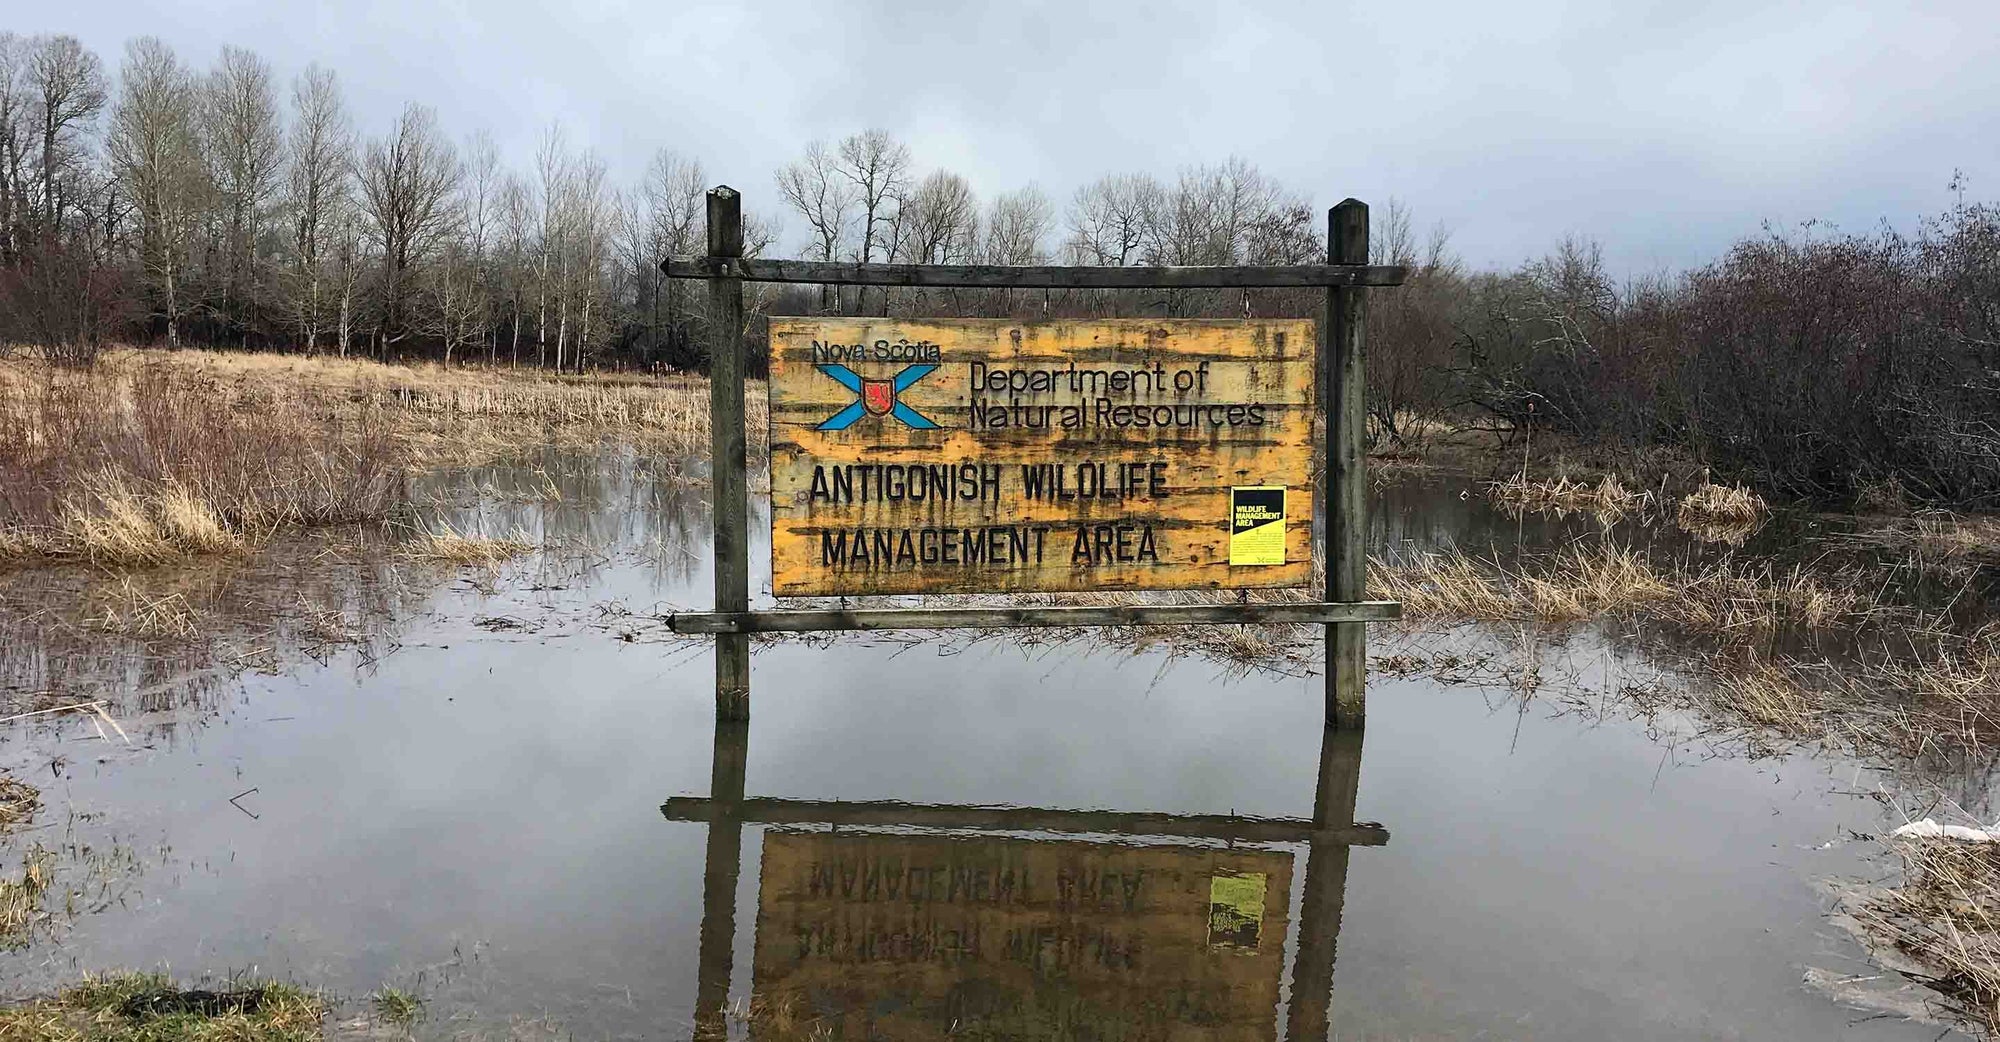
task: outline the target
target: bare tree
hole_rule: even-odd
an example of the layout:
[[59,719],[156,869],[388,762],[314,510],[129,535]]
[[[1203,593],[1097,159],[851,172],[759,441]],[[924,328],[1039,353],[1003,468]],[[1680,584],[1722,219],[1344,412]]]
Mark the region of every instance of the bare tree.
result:
[[333,210],[333,274],[338,306],[337,313],[336,336],[340,356],[344,358],[349,354],[356,322],[356,305],[362,279],[367,265],[363,227],[364,220],[359,207],[350,203]]
[[781,197],[806,221],[811,237],[808,247],[809,255],[823,261],[837,260],[851,220],[853,207],[857,200],[855,191],[838,170],[835,158],[826,150],[822,142],[810,143],[803,158],[780,169],[775,178]]
[[608,251],[610,208],[603,161],[595,155],[587,152],[576,165],[564,199],[562,223],[568,247],[564,252],[557,347],[557,369],[562,369],[564,337],[569,333],[572,314],[577,322],[572,340],[571,364],[580,370],[594,329],[593,318],[601,295],[603,267]]
[[695,255],[705,252],[705,199],[709,181],[699,161],[686,159],[666,148],[654,155],[639,193],[648,255],[636,303],[639,321],[645,330],[649,357],[691,365],[694,326],[705,310],[705,295],[695,286],[683,281],[667,280],[657,266],[666,257]]
[[32,106],[30,115],[40,139],[40,191],[43,225],[48,234],[60,235],[63,211],[76,193],[70,179],[81,173],[89,151],[88,137],[108,97],[100,59],[69,34],[37,38],[31,48],[25,77]]
[[897,234],[895,258],[907,263],[934,264],[962,262],[970,258],[978,246],[978,205],[970,185],[962,176],[946,171],[936,171],[925,177],[897,207]]
[[886,255],[894,246],[893,237],[880,233],[893,221],[891,211],[900,195],[906,190],[911,157],[908,148],[881,129],[870,129],[843,139],[838,146],[838,170],[856,190],[862,211],[860,245],[856,257],[863,263],[872,263],[878,243]]
[[282,142],[277,103],[269,66],[251,51],[227,45],[202,86],[202,109],[204,136],[222,211],[222,315],[246,339],[257,305],[257,252],[260,228],[278,184]]
[[1076,263],[1125,266],[1138,260],[1150,226],[1158,219],[1165,192],[1156,179],[1143,173],[1105,176],[1078,189],[1069,208],[1070,252]]
[[334,72],[312,65],[293,82],[293,130],[289,141],[285,205],[291,236],[291,297],[299,335],[307,352],[316,352],[324,316],[327,257],[335,242],[343,214],[352,204],[353,135]]
[[501,263],[508,301],[510,352],[510,364],[518,366],[526,284],[531,276],[531,234],[534,212],[531,189],[517,177],[509,175],[502,181],[499,204],[503,229],[501,236]]
[[[829,262],[840,256],[857,199],[857,191],[840,171],[835,157],[826,150],[822,142],[809,143],[804,158],[779,169],[775,178],[781,198],[804,219],[811,237],[807,247],[808,257]],[[838,311],[837,287],[831,284],[820,287],[822,308]]]
[[369,143],[360,178],[363,205],[375,240],[381,250],[382,283],[378,330],[381,345],[397,343],[411,334],[412,269],[426,261],[454,229],[453,194],[460,178],[460,163],[453,147],[439,132],[433,110],[413,103],[406,108],[389,137]]
[[1278,187],[1244,160],[1233,158],[1221,165],[1194,167],[1183,170],[1147,228],[1146,259],[1155,264],[1227,264],[1237,262],[1245,253],[1249,228],[1278,205]]
[[456,350],[475,344],[485,330],[489,301],[488,254],[498,208],[501,174],[497,148],[489,135],[478,131],[467,140],[463,179],[451,206],[457,233],[444,242],[430,287],[434,331],[443,343],[445,365],[449,365]]
[[1042,264],[1048,260],[1046,241],[1054,226],[1053,207],[1044,193],[1033,185],[995,197],[989,210],[985,225],[985,258],[988,263],[1008,265]]
[[29,103],[26,82],[26,71],[30,42],[12,31],[0,31],[0,265],[11,263],[24,247],[20,229],[30,213],[29,186],[23,169],[30,150]]
[[547,365],[548,311],[552,277],[559,273],[560,265],[558,258],[564,245],[559,215],[562,196],[566,193],[571,165],[560,124],[552,124],[545,132],[536,157],[537,183],[539,208],[536,232],[537,366]]
[[140,259],[155,298],[154,313],[163,317],[168,345],[178,347],[181,342],[180,320],[186,305],[183,285],[189,250],[207,204],[210,189],[200,155],[196,114],[196,88],[191,76],[165,44],[153,37],[140,37],[128,43],[121,78],[121,94],[113,114],[109,150],[116,174],[133,203],[140,230]]

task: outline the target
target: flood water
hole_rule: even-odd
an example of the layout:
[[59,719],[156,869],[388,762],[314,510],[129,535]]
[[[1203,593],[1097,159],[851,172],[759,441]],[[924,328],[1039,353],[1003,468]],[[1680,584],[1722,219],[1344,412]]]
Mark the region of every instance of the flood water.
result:
[[[129,747],[78,715],[7,724],[0,758],[46,791],[40,824],[12,842],[122,844],[138,861],[59,936],[0,957],[8,993],[25,996],[95,968],[163,968],[184,979],[254,970],[359,997],[385,984],[415,988],[428,1002],[419,1037],[780,1038],[1374,1039],[1935,1039],[1941,1028],[1850,1009],[1801,981],[1807,973],[1874,974],[1857,944],[1826,921],[1825,880],[1880,877],[1889,869],[1850,834],[1893,825],[1905,782],[1872,765],[1823,754],[1752,758],[1701,740],[1692,724],[1423,678],[1373,676],[1364,746],[1324,743],[1321,680],[1113,646],[849,639],[760,645],[747,733],[714,727],[711,656],[699,643],[664,640],[652,613],[708,604],[706,509],[699,495],[631,457],[549,457],[535,465],[437,476],[459,528],[527,535],[554,548],[494,573],[445,571],[380,621],[390,638],[249,671],[182,707],[126,707]],[[1447,479],[1379,491],[1377,547],[1567,538],[1570,527],[1501,518]],[[1585,682],[1632,653],[1586,630],[1552,650]],[[1469,645],[1523,640],[1517,631],[1460,630],[1445,638]]]

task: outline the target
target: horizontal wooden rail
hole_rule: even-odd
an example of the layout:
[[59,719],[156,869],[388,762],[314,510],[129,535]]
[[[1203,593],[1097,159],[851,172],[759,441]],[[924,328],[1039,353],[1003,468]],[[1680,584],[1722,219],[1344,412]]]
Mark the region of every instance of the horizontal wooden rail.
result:
[[1219,624],[1280,625],[1350,622],[1392,621],[1401,617],[1401,604],[1395,601],[1264,603],[1179,605],[1065,606],[979,608],[918,608],[671,613],[666,618],[670,630],[679,633],[729,634],[762,632],[930,630],[976,628],[1136,626]]
[[1039,831],[1117,835],[1203,838],[1249,842],[1300,842],[1319,840],[1349,845],[1378,846],[1388,843],[1389,830],[1373,822],[1320,827],[1305,819],[1099,811],[1077,811],[974,805],[911,804],[893,801],[859,801],[847,802],[760,798],[730,801],[701,797],[673,797],[661,806],[665,818],[676,821],[709,821],[729,819],[745,823],[786,825],[891,826],[998,831]]
[[878,264],[714,257],[667,259],[660,268],[672,278],[738,278],[755,282],[942,287],[1139,289],[1144,288],[1311,287],[1395,286],[1404,283],[1408,269],[1396,265],[1318,264],[1246,266],[1142,266],[1124,267]]

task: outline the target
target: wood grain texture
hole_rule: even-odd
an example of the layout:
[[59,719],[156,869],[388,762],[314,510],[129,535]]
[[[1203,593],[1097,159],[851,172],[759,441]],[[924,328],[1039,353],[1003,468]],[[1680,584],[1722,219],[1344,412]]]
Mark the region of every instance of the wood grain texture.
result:
[[[743,398],[745,370],[742,348],[742,282],[719,277],[709,282],[710,314],[722,334],[712,348],[710,384],[712,488],[715,513],[713,529],[715,607],[719,611],[740,611],[747,608],[749,596],[746,436]],[[716,642],[716,696],[717,720],[748,720],[749,650],[746,641],[726,637]],[[710,254],[732,258],[742,253],[741,194],[720,185],[707,195],[707,224]]]
[[[1314,491],[1310,467],[1317,331],[1309,320],[1124,320],[1030,323],[999,320],[771,319],[772,592],[779,596],[1300,586],[1309,581]],[[1230,488],[1256,485],[1286,486],[1286,563],[1231,567],[1228,552]],[[1058,497],[1053,490],[1059,474],[1065,494],[1114,486],[1122,495]],[[857,537],[867,545],[858,561],[851,549]]]
[[1392,621],[1401,617],[1401,604],[1390,600],[1330,603],[1078,606],[1033,606],[990,608],[785,610],[726,613],[681,612],[667,616],[669,628],[676,633],[721,633],[932,630],[994,628],[1201,625],[1293,625],[1340,622]]
[[1405,281],[1408,268],[1396,265],[1332,264],[1213,266],[1134,266],[1126,267],[872,264],[713,256],[701,258],[671,258],[661,263],[661,270],[671,278],[733,277],[755,282],[930,287],[1046,288],[1153,288],[1314,287],[1352,285],[1396,286]]
[[[1366,568],[1365,363],[1366,289],[1341,287],[1328,290],[1325,363],[1327,460],[1326,516],[1326,601],[1359,600],[1363,595]],[[1327,642],[1328,726],[1355,731],[1365,727],[1366,631],[1358,623],[1329,623]],[[1365,203],[1350,197],[1329,211],[1329,261],[1336,262],[1364,260],[1369,250],[1369,211]]]

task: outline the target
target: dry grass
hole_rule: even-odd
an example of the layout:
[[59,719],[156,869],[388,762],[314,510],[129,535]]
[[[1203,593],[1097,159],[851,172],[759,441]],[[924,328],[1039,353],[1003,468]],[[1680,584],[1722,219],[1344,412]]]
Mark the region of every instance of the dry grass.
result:
[[1895,519],[1856,536],[1860,541],[1878,545],[1907,554],[1916,565],[1934,567],[1951,574],[1965,574],[2000,561],[2000,516],[1965,516],[1944,512],[1930,511]]
[[462,534],[447,522],[440,521],[435,529],[425,528],[403,545],[398,553],[407,559],[458,565],[493,565],[535,550],[535,546],[523,537],[505,538],[491,538]]
[[1605,475],[1595,485],[1561,475],[1552,480],[1534,480],[1521,472],[1501,482],[1490,482],[1487,487],[1487,497],[1504,510],[1515,512],[1528,511],[1560,515],[1588,514],[1608,524],[1644,507],[1650,494],[1628,490],[1616,475]]
[[1742,485],[1727,486],[1706,482],[1679,500],[1675,512],[1676,522],[1684,528],[1694,529],[1705,526],[1730,525],[1738,526],[1754,524],[1768,513],[1768,505],[1762,496]]
[[1991,1034],[2000,1034],[2000,844],[1939,839],[1901,839],[1893,843],[1904,864],[1903,885],[1882,891],[1856,903],[1852,913],[1872,942],[1890,946],[1922,967],[1922,982],[1939,994],[1950,1011]]
[[87,979],[54,997],[0,1010],[0,1042],[306,1042],[322,1038],[321,1023],[329,1007],[321,997],[285,982],[239,981],[184,991],[162,975],[119,974]]
[[[642,381],[560,379],[505,371],[392,366],[356,360],[207,352],[120,351],[89,372],[55,369],[24,361],[0,361],[0,561],[31,556],[76,557],[119,567],[152,565],[194,554],[230,553],[259,543],[280,527],[382,519],[404,502],[407,475],[421,467],[489,461],[545,446],[572,447],[619,441],[672,461],[692,461],[707,455],[708,390],[701,379]],[[755,390],[745,398],[752,430],[765,422],[764,395]]]
[[40,806],[39,789],[7,774],[0,774],[0,835],[21,824],[29,823]]
[[1615,623],[1679,683],[1632,686],[1626,700],[1641,710],[1698,713],[1713,734],[1738,736],[1756,750],[1776,750],[1781,742],[1803,742],[1907,760],[1941,754],[1981,753],[2000,744],[2000,629],[1955,630],[1946,615],[1888,600],[1879,574],[1861,570],[1813,572],[1727,557],[1700,567],[1650,560],[1624,547],[1576,546],[1505,565],[1453,552],[1422,553],[1396,563],[1371,562],[1369,595],[1402,601],[1406,627],[1492,622],[1561,627],[1587,622]]
[[1840,621],[1857,621],[1878,608],[1852,585],[1794,568],[1786,571],[1729,559],[1698,569],[1676,563],[1662,567],[1630,548],[1609,544],[1579,545],[1510,565],[1474,559],[1457,550],[1418,553],[1398,562],[1371,561],[1369,583],[1371,596],[1402,601],[1405,619],[1420,622],[1492,621],[1568,623],[1609,616],[1675,623],[1698,633],[1755,634],[1789,623],[1818,628]]
[[84,620],[94,630],[121,634],[143,640],[166,638],[191,639],[200,633],[201,612],[179,591],[155,593],[135,583],[127,576],[120,576],[115,584],[93,591],[94,612]]
[[43,899],[52,884],[54,855],[36,845],[25,854],[19,876],[0,878],[0,948],[17,949],[27,944],[46,915]]
[[[254,405],[289,397],[327,414],[371,413],[381,420],[401,447],[421,464],[483,462],[516,454],[526,447],[551,446],[569,448],[617,441],[664,455],[691,459],[705,456],[708,448],[708,384],[700,377],[641,379],[557,377],[539,371],[386,364],[366,360],[257,353],[201,352],[170,356],[210,378],[223,398]],[[761,385],[746,394],[747,429],[762,429],[768,413]],[[147,352],[125,352],[113,356],[113,365]]]

